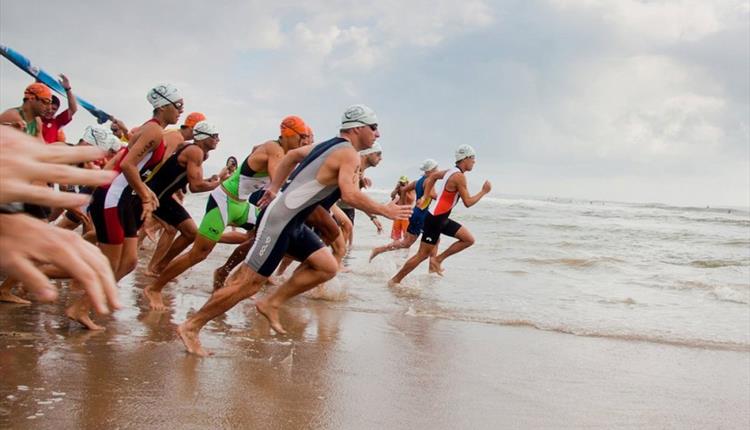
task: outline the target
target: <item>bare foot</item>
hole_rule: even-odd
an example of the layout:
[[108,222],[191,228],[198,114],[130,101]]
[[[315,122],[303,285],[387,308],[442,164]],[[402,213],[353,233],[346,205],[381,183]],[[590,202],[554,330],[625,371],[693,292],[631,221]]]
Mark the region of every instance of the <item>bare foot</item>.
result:
[[105,330],[105,327],[95,324],[91,319],[88,314],[88,310],[82,308],[75,304],[66,309],[65,314],[68,318],[81,324],[86,328],[93,331],[98,331]]
[[279,320],[278,312],[278,308],[273,306],[269,304],[263,299],[259,300],[256,300],[256,308],[258,312],[266,318],[269,322],[273,330],[280,334],[284,334],[288,333],[284,329]]
[[152,290],[151,286],[148,286],[143,289],[143,293],[144,297],[148,300],[150,309],[156,311],[160,311],[165,310],[165,306],[161,292]]
[[206,357],[212,354],[201,347],[202,346],[198,337],[198,332],[189,330],[186,326],[186,323],[177,326],[176,331],[186,348],[189,353],[197,355],[201,357]]
[[147,270],[143,272],[144,275],[148,277],[151,277],[156,278],[159,276],[159,272],[158,272],[152,268],[148,268]]
[[443,270],[441,266],[441,263],[437,261],[436,257],[430,257],[429,264],[429,273],[435,273],[441,276],[443,276],[444,275]]
[[369,262],[370,262],[380,253],[375,249],[373,249],[369,257]]
[[0,302],[4,302],[18,304],[32,304],[29,300],[24,299],[14,294],[9,291],[5,292],[5,291],[0,293]]
[[388,282],[388,286],[391,287],[395,287],[399,285],[400,283],[400,282],[393,279],[390,279]]

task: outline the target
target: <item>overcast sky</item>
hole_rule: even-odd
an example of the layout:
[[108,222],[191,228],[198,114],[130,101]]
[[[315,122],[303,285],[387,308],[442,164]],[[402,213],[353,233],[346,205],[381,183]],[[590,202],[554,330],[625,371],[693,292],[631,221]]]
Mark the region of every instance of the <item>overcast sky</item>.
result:
[[[348,1],[70,1],[0,1],[0,42],[16,50],[50,73],[67,73],[75,93],[134,126],[146,121],[152,112],[144,94],[158,82],[173,82],[184,94],[186,113],[199,110],[219,126],[222,141],[209,160],[210,171],[229,156],[246,157],[253,145],[278,136],[278,123],[287,114],[301,115],[315,130],[317,142],[335,136],[342,111],[352,103],[364,103],[374,108],[379,116],[384,162],[369,173],[377,188],[390,188],[400,175],[417,176],[420,162],[429,156],[449,168],[455,147],[467,142],[477,149],[477,165],[469,176],[472,193],[488,178],[493,182],[493,195],[524,195],[692,205],[750,206],[750,2],[746,0],[688,1],[579,0],[516,1],[442,0],[352,2]],[[0,108],[18,106],[30,78],[4,59],[0,61]],[[77,140],[85,126],[96,121],[83,110],[65,130],[69,140]]]

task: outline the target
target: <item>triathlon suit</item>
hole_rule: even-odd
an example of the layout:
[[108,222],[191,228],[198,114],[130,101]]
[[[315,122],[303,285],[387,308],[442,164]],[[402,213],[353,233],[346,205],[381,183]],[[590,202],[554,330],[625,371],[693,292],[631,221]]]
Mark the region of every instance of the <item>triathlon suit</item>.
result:
[[[101,186],[94,191],[89,209],[91,217],[96,229],[97,238],[100,243],[115,245],[122,244],[125,238],[132,238],[137,237],[137,232],[142,223],[141,217],[142,207],[140,198],[135,194],[121,170],[121,162],[128,155],[129,147],[123,149],[124,153],[113,170],[119,173],[109,185]],[[157,166],[163,158],[166,149],[163,138],[157,146],[147,153],[137,166],[142,179],[147,177],[151,169]],[[151,119],[142,125],[152,122],[158,123],[156,119]]]
[[260,275],[267,277],[271,275],[285,254],[288,254],[299,261],[303,261],[317,250],[325,246],[322,240],[303,222],[318,204],[328,210],[340,198],[341,194],[338,184],[332,185],[321,185],[316,178],[318,172],[330,155],[341,148],[351,148],[351,143],[345,139],[337,137],[315,146],[309,154],[295,169],[280,192],[261,214],[257,229],[255,242],[248,255],[245,263]]
[[435,206],[427,209],[422,235],[422,242],[434,245],[437,245],[440,235],[443,234],[453,237],[462,226],[458,223],[449,218],[451,212],[457,203],[459,198],[458,191],[447,191],[446,186],[451,176],[462,171],[458,168],[454,167],[447,171],[443,179],[438,184],[437,197]]
[[[432,201],[427,197],[420,208],[420,206],[415,206],[409,219],[409,223],[407,228],[407,232],[415,236],[419,236],[422,232],[426,215],[428,213],[427,209]],[[418,179],[415,185],[416,200],[418,201],[424,194],[424,183],[428,175],[424,175]]]
[[27,121],[24,117],[23,109],[20,107],[16,108],[16,109],[23,120],[26,122],[25,133],[32,136],[37,136],[39,130],[38,129],[36,120],[35,116],[31,121]]
[[269,172],[256,172],[248,165],[249,155],[234,173],[218,187],[210,193],[205,214],[198,230],[199,234],[214,242],[218,242],[226,226],[233,225],[248,230],[252,229],[257,219],[257,213],[254,206],[263,194],[265,188],[270,181]]
[[182,145],[177,151],[158,166],[154,170],[145,181],[146,185],[154,192],[159,200],[159,207],[152,213],[157,217],[172,226],[176,227],[183,222],[191,217],[185,208],[177,201],[173,198],[173,194],[187,185],[188,182],[186,166],[181,166],[178,159],[182,151],[192,145]]

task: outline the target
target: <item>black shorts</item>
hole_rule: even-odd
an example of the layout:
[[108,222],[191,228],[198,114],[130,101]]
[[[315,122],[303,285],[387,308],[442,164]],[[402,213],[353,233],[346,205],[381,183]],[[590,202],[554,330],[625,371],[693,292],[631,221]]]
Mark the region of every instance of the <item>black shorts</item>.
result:
[[176,227],[183,222],[191,217],[187,210],[171,196],[160,200],[158,208],[153,213],[153,215],[171,226]]
[[50,216],[51,212],[51,208],[49,207],[32,204],[25,203],[23,206],[23,211],[27,214],[35,218],[46,221],[49,216]]
[[143,222],[141,219],[142,205],[140,198],[127,188],[116,201],[116,206],[105,207],[105,203],[109,189],[97,188],[93,194],[91,203],[88,210],[95,228],[98,242],[106,244],[118,245],[123,243],[125,238],[135,238],[139,229]]
[[313,253],[325,246],[321,238],[316,235],[305,223],[292,222],[284,227],[280,234],[274,237],[265,235],[263,231],[259,232],[260,238],[256,236],[255,242],[246,259],[246,263],[259,274],[266,277],[270,276],[282,260],[286,253],[298,261],[304,261]]
[[437,244],[441,234],[454,237],[458,231],[463,226],[449,218],[450,212],[449,212],[436,216],[428,213],[425,218],[421,241],[433,245]]
[[340,208],[347,216],[353,224],[354,223],[355,213],[355,209],[353,208]]

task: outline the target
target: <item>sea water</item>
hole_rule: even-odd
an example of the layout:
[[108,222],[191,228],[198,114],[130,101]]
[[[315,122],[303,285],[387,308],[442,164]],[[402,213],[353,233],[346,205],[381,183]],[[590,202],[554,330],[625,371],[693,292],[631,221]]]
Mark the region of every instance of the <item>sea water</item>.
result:
[[[356,213],[354,243],[345,261],[347,268],[321,290],[311,292],[304,300],[320,300],[327,306],[365,312],[400,313],[417,318],[440,318],[500,325],[518,325],[575,335],[609,337],[719,349],[750,350],[750,211],[739,208],[699,208],[546,198],[487,197],[470,209],[458,204],[450,217],[469,229],[476,239],[475,245],[443,262],[444,276],[429,274],[426,261],[394,288],[386,284],[417,247],[385,253],[368,262],[371,248],[389,242],[391,222],[380,217],[385,229],[381,235],[363,212]],[[198,221],[202,217],[206,194],[187,196],[188,208]],[[370,192],[370,197],[386,202],[386,192]],[[444,250],[454,239],[443,236],[438,249]]]

